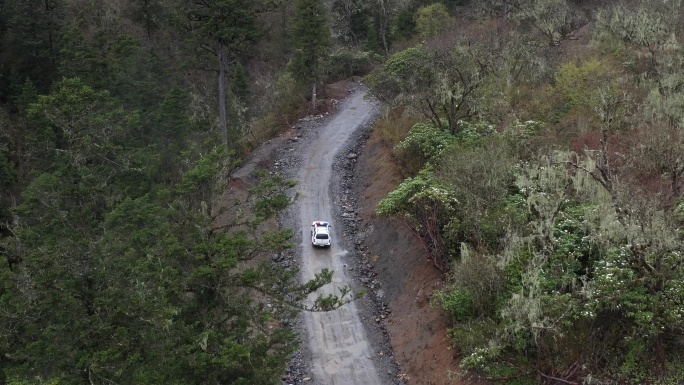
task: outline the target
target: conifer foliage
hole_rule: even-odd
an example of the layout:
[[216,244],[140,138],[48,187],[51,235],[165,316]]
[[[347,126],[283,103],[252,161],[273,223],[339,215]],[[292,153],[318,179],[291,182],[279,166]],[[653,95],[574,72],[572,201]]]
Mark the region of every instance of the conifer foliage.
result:
[[[297,270],[272,266],[270,257],[291,248],[292,230],[273,227],[274,218],[290,204],[287,192],[295,183],[277,175],[255,171],[251,188],[243,194],[222,200],[228,179],[240,160],[226,145],[226,134],[217,136],[215,94],[202,92],[235,74],[232,90],[241,109],[246,109],[252,98],[249,66],[234,65],[238,60],[250,63],[244,49],[258,41],[258,14],[269,10],[266,4],[231,0],[204,2],[177,1],[65,2],[53,1],[0,1],[0,272],[0,384],[277,384],[299,340],[292,323],[305,297],[331,280],[332,272],[324,271],[311,282],[302,284]],[[333,295],[316,302],[310,310],[326,310],[342,305]],[[206,77],[207,68],[221,75]]]
[[326,60],[331,48],[331,42],[326,9],[322,0],[298,0],[293,31],[293,41],[294,53],[291,66],[291,70],[297,80],[303,84],[311,87],[311,96],[312,110],[316,109],[316,86],[322,79],[326,66]]

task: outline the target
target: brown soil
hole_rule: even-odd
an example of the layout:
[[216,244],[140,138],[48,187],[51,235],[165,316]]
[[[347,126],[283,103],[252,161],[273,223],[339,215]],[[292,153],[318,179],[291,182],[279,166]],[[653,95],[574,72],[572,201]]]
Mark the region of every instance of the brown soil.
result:
[[347,97],[350,89],[349,86],[351,83],[360,81],[362,79],[356,76],[335,83],[326,85],[324,90],[324,94],[326,110],[325,112],[333,112],[335,103]]

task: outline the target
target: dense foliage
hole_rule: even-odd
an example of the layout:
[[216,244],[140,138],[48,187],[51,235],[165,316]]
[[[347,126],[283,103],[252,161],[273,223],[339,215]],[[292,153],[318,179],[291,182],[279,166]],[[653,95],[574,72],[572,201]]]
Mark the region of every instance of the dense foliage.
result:
[[[244,152],[297,118],[306,95],[286,79],[300,78],[287,64],[296,56],[291,35],[329,38],[326,14],[297,13],[290,2],[222,0],[199,2],[192,1],[126,0],[121,2],[68,0],[27,1],[0,1],[0,347],[0,384],[264,384],[278,383],[299,340],[291,321],[303,307],[303,298],[331,280],[331,272],[323,271],[311,282],[300,283],[297,270],[275,267],[269,258],[291,247],[292,230],[276,228],[274,218],[290,204],[287,192],[295,183],[262,171],[248,176],[249,190],[237,193],[226,185]],[[355,75],[355,57],[370,57],[368,53],[345,46],[352,54],[346,63],[329,67],[327,49],[306,53],[304,68],[314,61],[323,63],[309,82],[327,82],[326,74]],[[340,306],[339,296],[322,297],[307,310],[320,311]],[[313,15],[318,28],[310,29]]]
[[377,213],[399,219],[415,233],[436,265],[445,271],[445,285],[433,293],[432,303],[442,307],[452,322],[449,333],[462,358],[462,367],[505,383],[674,384],[684,376],[684,320],[684,283],[682,223],[682,96],[681,81],[683,8],[681,2],[587,2],[558,0],[493,0],[449,9],[451,16],[462,16],[459,27],[439,31],[445,17],[434,5],[421,8],[415,14],[422,40],[398,50],[368,78],[374,94],[405,114],[418,114],[425,120],[412,126],[395,146],[395,157],[408,177],[377,206]]
[[[287,249],[292,232],[274,227],[272,219],[287,206],[291,180],[256,172],[250,191],[221,201],[231,171],[253,145],[294,121],[310,94],[314,109],[322,84],[342,76],[363,75],[378,61],[386,59],[367,79],[374,94],[411,125],[394,151],[407,179],[378,206],[378,212],[399,219],[420,238],[433,263],[445,272],[445,285],[433,294],[433,303],[442,306],[452,322],[449,332],[466,369],[510,383],[674,383],[684,376],[684,277],[682,247],[684,148],[682,10],[681,0],[659,2],[555,0],[426,0],[166,1],[0,0],[0,373],[0,384],[209,383],[276,384],[298,340],[290,324],[301,299],[331,278],[328,271],[302,286],[296,271],[273,267],[264,257]],[[321,298],[315,311],[339,306],[335,298]]]

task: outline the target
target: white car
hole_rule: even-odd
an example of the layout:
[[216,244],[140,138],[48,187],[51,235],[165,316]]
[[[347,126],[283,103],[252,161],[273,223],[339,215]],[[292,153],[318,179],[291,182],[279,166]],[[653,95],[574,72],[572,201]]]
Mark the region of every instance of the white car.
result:
[[314,221],[311,226],[311,242],[314,247],[331,247],[331,242],[330,229],[331,225],[326,221]]

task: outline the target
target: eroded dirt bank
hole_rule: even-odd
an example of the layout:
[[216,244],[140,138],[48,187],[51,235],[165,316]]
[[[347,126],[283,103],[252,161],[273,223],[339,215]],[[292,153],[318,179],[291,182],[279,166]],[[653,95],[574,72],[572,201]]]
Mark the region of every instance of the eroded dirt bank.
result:
[[391,145],[382,139],[379,133],[371,131],[360,149],[353,179],[353,194],[358,197],[359,237],[365,246],[364,253],[371,262],[384,300],[389,306],[390,312],[383,322],[390,337],[395,359],[399,365],[400,377],[408,384],[442,385],[485,384],[459,374],[457,356],[450,346],[446,332],[447,322],[443,312],[429,304],[429,294],[442,283],[440,273],[427,259],[423,248],[408,229],[398,222],[381,218],[374,214],[376,204],[401,182],[398,171],[393,161]]
[[[447,338],[447,321],[442,311],[429,305],[429,295],[433,289],[441,285],[441,273],[427,260],[424,250],[410,231],[398,222],[381,218],[374,214],[376,204],[402,181],[392,155],[392,146],[371,126],[354,136],[335,164],[340,185],[337,195],[339,211],[337,220],[343,220],[347,226],[347,236],[357,260],[358,283],[364,286],[369,293],[360,306],[368,317],[372,313],[376,324],[368,326],[377,333],[388,334],[394,360],[398,363],[397,383],[439,385],[484,384],[459,374],[456,355]],[[332,88],[340,95],[343,86],[339,84]]]

